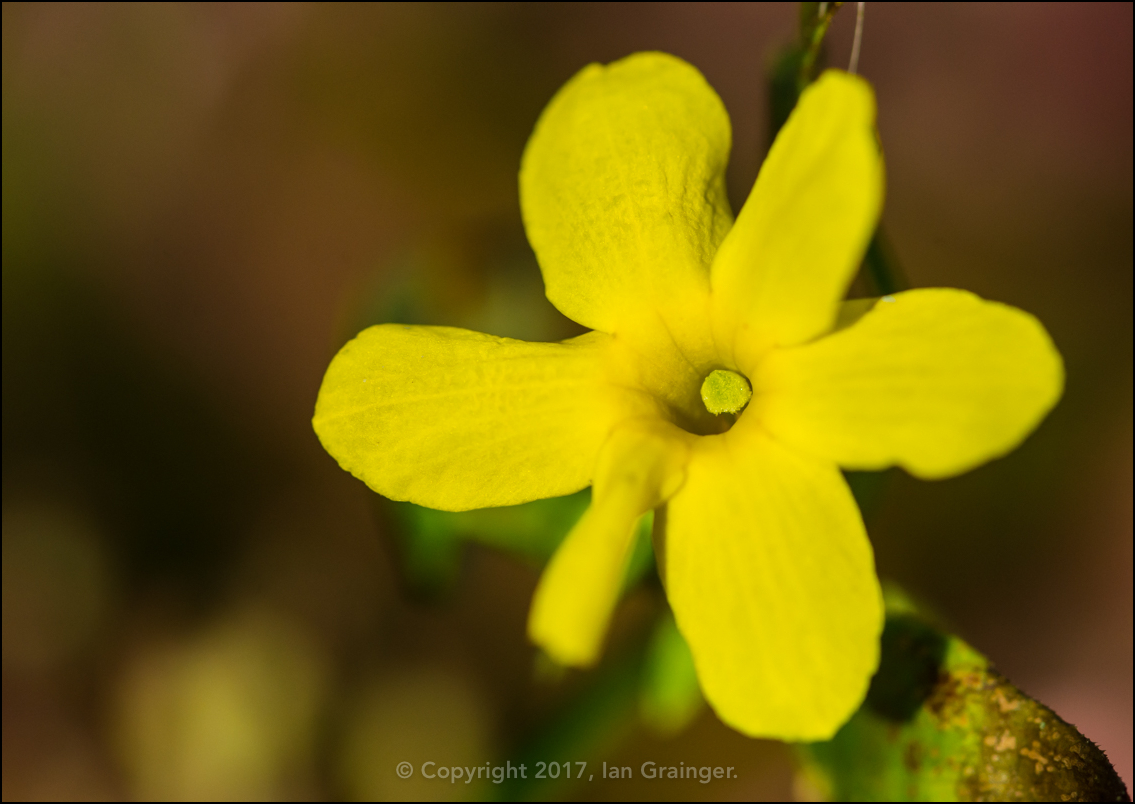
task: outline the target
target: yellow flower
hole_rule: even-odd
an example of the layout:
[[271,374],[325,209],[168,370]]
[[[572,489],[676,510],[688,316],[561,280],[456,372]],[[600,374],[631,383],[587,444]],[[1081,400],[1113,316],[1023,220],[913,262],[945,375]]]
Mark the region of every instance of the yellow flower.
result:
[[341,466],[387,497],[447,510],[510,505],[593,487],[592,504],[545,569],[530,611],[529,635],[560,663],[585,666],[597,660],[639,515],[654,508],[658,565],[681,633],[689,643],[704,693],[722,720],[746,734],[796,740],[829,738],[860,704],[877,664],[883,605],[864,525],[838,467],[866,470],[898,465],[923,478],[950,477],[1010,451],[1033,429],[1061,395],[1062,361],[1039,321],[1016,309],[951,289],[914,290],[872,302],[841,303],[880,215],[884,184],[871,88],[858,77],[830,70],[807,90],[775,142],[735,225],[726,199],[724,173],[732,134],[724,105],[697,70],[671,55],[646,53],[583,69],[556,95],[539,120],[521,162],[520,187],[524,223],[553,304],[593,332],[559,344],[527,343],[446,327],[375,325],[344,346],[328,368],[316,405],[314,430]]

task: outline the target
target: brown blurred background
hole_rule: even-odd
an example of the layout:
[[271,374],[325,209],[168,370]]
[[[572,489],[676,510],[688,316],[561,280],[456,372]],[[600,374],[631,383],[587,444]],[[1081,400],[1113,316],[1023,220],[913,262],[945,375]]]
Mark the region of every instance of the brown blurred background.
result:
[[[396,779],[393,765],[404,759],[469,765],[507,759],[563,693],[535,671],[523,624],[538,570],[496,550],[471,548],[449,593],[424,602],[399,583],[384,506],[322,451],[309,426],[315,395],[330,356],[363,325],[399,315],[529,339],[557,339],[576,331],[548,305],[520,223],[515,177],[522,147],[544,103],[582,65],[652,48],[673,52],[699,67],[723,98],[735,125],[729,191],[739,210],[767,147],[766,68],[795,32],[796,5],[3,5],[3,798],[436,797],[493,793]],[[1065,399],[1031,439],[1011,456],[956,480],[928,484],[894,476],[869,524],[881,572],[932,604],[1013,680],[1103,746],[1130,787],[1132,776],[1132,5],[932,5],[868,4],[860,71],[876,85],[888,169],[887,232],[913,286],[958,286],[1032,311],[1048,326],[1068,365]],[[624,765],[650,760],[738,766],[741,779],[709,785],[612,781],[562,788],[557,795],[600,798],[779,798],[791,794],[791,763],[781,746],[742,739],[705,712],[686,733],[667,741],[634,727],[613,736],[599,759]],[[830,63],[846,65],[854,14],[845,8],[830,31]]]

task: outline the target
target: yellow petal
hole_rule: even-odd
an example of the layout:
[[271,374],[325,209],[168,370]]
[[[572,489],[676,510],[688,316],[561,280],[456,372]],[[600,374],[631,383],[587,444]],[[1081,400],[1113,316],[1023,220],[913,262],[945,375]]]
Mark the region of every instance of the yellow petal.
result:
[[528,624],[529,637],[560,664],[586,666],[597,661],[610,616],[617,602],[638,518],[673,495],[682,483],[690,436],[669,424],[634,422],[620,425],[602,449],[597,466],[591,506],[565,540],[545,569],[534,597]]
[[668,596],[680,629],[691,647],[704,695],[724,722],[747,735],[791,740],[829,739],[862,702],[878,660],[878,641],[883,622],[882,597],[875,574],[871,549],[855,502],[834,463],[791,452],[764,434],[746,412],[729,433],[699,439],[692,451],[683,488],[665,507],[664,574]]
[[520,176],[521,205],[527,234],[543,272],[548,298],[568,317],[594,329],[613,333],[633,319],[637,324],[661,316],[667,327],[680,334],[701,329],[708,343],[708,327],[705,323],[709,263],[732,222],[723,177],[731,140],[729,119],[718,96],[695,68],[675,57],[660,53],[639,53],[606,66],[591,64],[570,80],[551,101],[538,122],[523,157]]
[[880,213],[883,194],[883,167],[874,129],[875,105],[871,86],[856,76],[829,70],[802,94],[797,106],[778,135],[736,223],[717,253],[712,270],[715,336],[722,352],[747,373],[770,346],[799,344],[826,332],[834,323],[841,300],[861,260]]
[[384,325],[369,328],[342,348],[329,366],[318,395],[313,425],[324,447],[345,469],[388,498],[453,511],[514,504],[571,493],[589,485],[596,456],[614,421],[612,407],[604,401],[600,377],[608,336],[596,332],[559,344],[529,343],[452,328]]
[[940,478],[963,472],[1015,448],[1039,423],[1060,397],[1063,383],[1062,360],[1042,325],[1032,316],[1011,306],[985,301],[966,291],[926,288],[886,297],[855,324],[809,345],[771,353],[754,376],[755,395],[749,409],[775,437],[852,469],[879,469],[896,463],[920,478]]

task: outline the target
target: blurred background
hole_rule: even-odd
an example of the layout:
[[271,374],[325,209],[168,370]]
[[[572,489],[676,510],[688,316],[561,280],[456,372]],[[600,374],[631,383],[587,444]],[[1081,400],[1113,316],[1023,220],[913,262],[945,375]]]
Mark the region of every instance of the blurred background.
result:
[[[768,146],[767,70],[796,29],[797,5],[33,5],[3,4],[3,798],[437,798],[506,795],[498,788],[397,780],[397,761],[468,765],[528,759],[735,765],[741,778],[709,784],[612,780],[548,787],[537,794],[562,797],[779,799],[792,794],[792,764],[784,746],[739,737],[703,708],[679,734],[618,708],[624,647],[642,641],[662,603],[649,583],[626,598],[599,671],[565,676],[540,662],[523,632],[545,544],[586,499],[452,521],[381,501],[324,454],[309,425],[316,392],[331,355],[362,327],[385,319],[444,324],[542,341],[578,332],[543,299],[541,279],[521,227],[515,178],[522,148],[544,103],[581,66],[646,49],[667,50],[697,65],[724,99],[735,128],[728,189],[739,210]],[[962,478],[930,484],[888,475],[868,519],[881,574],[925,600],[1015,682],[1102,745],[1129,786],[1132,781],[1132,5],[1128,4],[868,4],[860,70],[876,86],[888,169],[887,234],[912,286],[956,286],[1030,310],[1046,324],[1068,364],[1065,399],[1021,449]],[[591,730],[586,756],[534,755],[565,744],[546,726],[587,708],[609,715]],[[829,63],[846,66],[855,14],[844,8],[829,33]]]

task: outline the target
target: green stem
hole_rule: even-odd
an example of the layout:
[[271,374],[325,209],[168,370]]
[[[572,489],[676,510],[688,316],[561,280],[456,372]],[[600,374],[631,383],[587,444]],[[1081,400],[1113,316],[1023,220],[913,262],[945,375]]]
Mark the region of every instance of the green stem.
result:
[[796,81],[797,95],[802,92],[815,77],[814,68],[821,54],[826,33],[836,13],[843,4],[842,2],[833,2],[829,3],[801,3],[799,27],[799,40],[802,56],[799,66]]
[[964,642],[932,625],[892,591],[888,596],[888,613],[881,641],[881,660],[862,707],[830,741],[798,746],[797,753],[807,780],[823,800],[882,801],[1131,801],[1124,784],[1101,750],[1042,703],[1030,698],[993,669],[988,660]]

